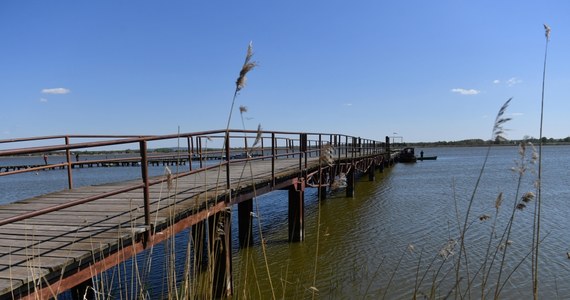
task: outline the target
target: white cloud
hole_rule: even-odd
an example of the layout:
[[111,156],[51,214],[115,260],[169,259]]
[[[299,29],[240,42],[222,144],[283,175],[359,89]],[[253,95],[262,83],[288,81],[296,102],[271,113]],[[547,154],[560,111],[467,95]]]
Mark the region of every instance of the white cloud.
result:
[[450,90],[452,91],[450,92],[458,93],[462,95],[476,95],[480,93],[480,91],[479,90],[471,89],[455,88]]
[[508,80],[507,79],[507,83],[509,87],[520,83],[523,81],[515,77],[513,77]]
[[43,103],[47,102],[49,101],[45,98],[40,98],[40,100],[39,101]]
[[497,79],[492,82],[495,84],[499,84],[501,81]]
[[345,103],[344,106],[351,106],[354,104],[350,103]]
[[45,94],[67,94],[71,92],[69,89],[63,88],[50,88],[48,89],[42,89],[42,91],[41,92]]

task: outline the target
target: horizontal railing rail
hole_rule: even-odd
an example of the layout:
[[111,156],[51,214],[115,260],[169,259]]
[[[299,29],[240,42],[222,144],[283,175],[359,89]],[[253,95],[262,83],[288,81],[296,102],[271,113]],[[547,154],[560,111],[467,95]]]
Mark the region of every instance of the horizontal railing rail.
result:
[[[166,178],[150,179],[148,172],[149,164],[167,160],[188,162],[187,171],[181,170],[174,175],[174,179],[217,167],[226,167],[225,185],[229,189],[231,185],[229,164],[260,160],[271,160],[272,181],[275,185],[275,161],[284,158],[298,158],[299,175],[307,168],[307,162],[310,157],[320,157],[324,146],[330,144],[334,149],[336,160],[383,154],[386,146],[383,142],[340,134],[275,131],[235,130],[213,130],[198,132],[163,135],[58,135],[0,140],[0,177],[58,168],[67,170],[68,189],[73,189],[73,169],[77,166],[85,166],[89,164],[99,164],[107,166],[115,164],[128,163],[132,166],[140,166],[142,182],[120,189],[109,191],[100,195],[85,198],[0,220],[0,226],[58,210],[93,201],[128,191],[143,188],[145,225],[151,227],[149,186],[165,182]],[[34,156],[39,163],[11,170],[5,159]],[[123,157],[78,159],[83,156],[98,155],[113,153],[124,155]],[[61,163],[49,163],[53,156],[64,159]],[[206,163],[214,159],[216,163]],[[41,163],[42,154],[44,164]],[[38,146],[33,144],[46,144]]]

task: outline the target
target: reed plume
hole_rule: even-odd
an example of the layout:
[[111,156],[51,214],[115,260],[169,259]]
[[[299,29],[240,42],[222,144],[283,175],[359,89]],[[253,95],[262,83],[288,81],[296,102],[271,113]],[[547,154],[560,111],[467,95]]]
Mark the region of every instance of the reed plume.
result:
[[503,127],[504,124],[512,119],[513,118],[509,118],[503,117],[504,113],[505,113],[512,98],[509,98],[503,105],[500,109],[496,117],[495,122],[493,128],[493,140],[496,141],[505,141],[507,140],[505,136],[504,137],[505,131]]
[[[245,87],[246,81],[246,74],[250,72],[254,68],[259,64],[256,62],[251,60],[253,56],[253,47],[252,42],[250,42],[247,51],[245,61],[240,71],[240,73],[236,81],[236,87],[233,98],[228,119],[226,129],[227,131],[229,128],[232,114],[236,98],[240,91]],[[246,110],[248,108],[244,107]],[[241,106],[240,109],[241,112]]]
[[252,45],[251,41],[248,46],[246,57],[245,61],[240,72],[240,74],[237,80],[236,81],[236,91],[238,92],[245,86],[247,78],[246,79],[246,74],[258,65],[258,63],[254,61],[250,61],[253,55]]
[[333,165],[334,161],[333,155],[335,150],[333,146],[329,143],[322,147],[319,159],[320,159],[321,164],[331,166]]
[[252,146],[252,148],[256,147],[260,142],[262,137],[262,130],[261,124],[258,124],[257,133],[256,132],[256,137]]

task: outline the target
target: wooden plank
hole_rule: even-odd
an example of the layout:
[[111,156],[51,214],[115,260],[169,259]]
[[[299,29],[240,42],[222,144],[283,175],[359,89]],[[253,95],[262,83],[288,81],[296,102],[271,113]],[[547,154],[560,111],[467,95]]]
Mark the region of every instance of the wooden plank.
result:
[[[0,226],[0,239],[3,243],[0,247],[0,296],[13,289],[41,276],[51,278],[59,276],[58,272],[71,264],[85,264],[104,253],[118,248],[124,243],[129,244],[133,237],[145,230],[143,219],[143,197],[142,188],[111,196],[7,225]],[[226,167],[220,164],[220,167],[176,179],[173,189],[168,189],[165,182],[150,187],[151,220],[160,228],[178,218],[198,213],[205,208],[205,203],[212,203],[226,194]],[[0,219],[65,203],[75,200],[83,199],[142,183],[140,179],[125,182],[83,187],[46,194],[6,205],[0,205]],[[272,160],[256,161],[244,162],[230,166],[230,182],[233,190],[250,190],[252,185],[271,183]],[[299,176],[299,158],[277,159],[275,163],[275,176],[283,180]],[[319,158],[309,158],[307,163],[314,166]],[[150,180],[165,178],[158,176]],[[7,270],[12,271],[8,276]],[[32,276],[32,272],[38,273]]]

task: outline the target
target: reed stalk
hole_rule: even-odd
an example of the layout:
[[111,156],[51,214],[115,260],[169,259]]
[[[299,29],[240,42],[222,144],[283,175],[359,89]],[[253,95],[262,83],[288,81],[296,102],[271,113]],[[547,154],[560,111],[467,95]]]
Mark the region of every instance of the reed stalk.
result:
[[[459,273],[460,273],[462,257],[466,251],[465,250],[465,235],[468,228],[467,226],[470,219],[470,215],[473,203],[476,195],[489,157],[492,144],[488,145],[484,160],[475,184],[473,191],[469,200],[467,210],[464,219],[463,226],[460,230],[460,248],[457,260],[456,271],[456,280],[459,280],[460,276]],[[503,116],[512,98],[509,98],[502,106],[496,116],[492,131],[492,141],[498,141],[505,140],[504,135],[505,132],[503,126],[507,122],[511,120],[511,118],[507,118]]]
[[533,298],[538,300],[538,264],[540,235],[541,215],[541,209],[542,199],[541,194],[542,166],[543,130],[544,110],[545,88],[546,71],[548,48],[550,37],[551,28],[546,24],[544,24],[545,34],[545,46],[543,68],[541,96],[541,102],[540,123],[538,163],[537,188],[536,186],[537,194],[537,200],[535,203],[535,215],[533,223],[533,245],[534,249],[532,260],[532,270],[533,292]]

